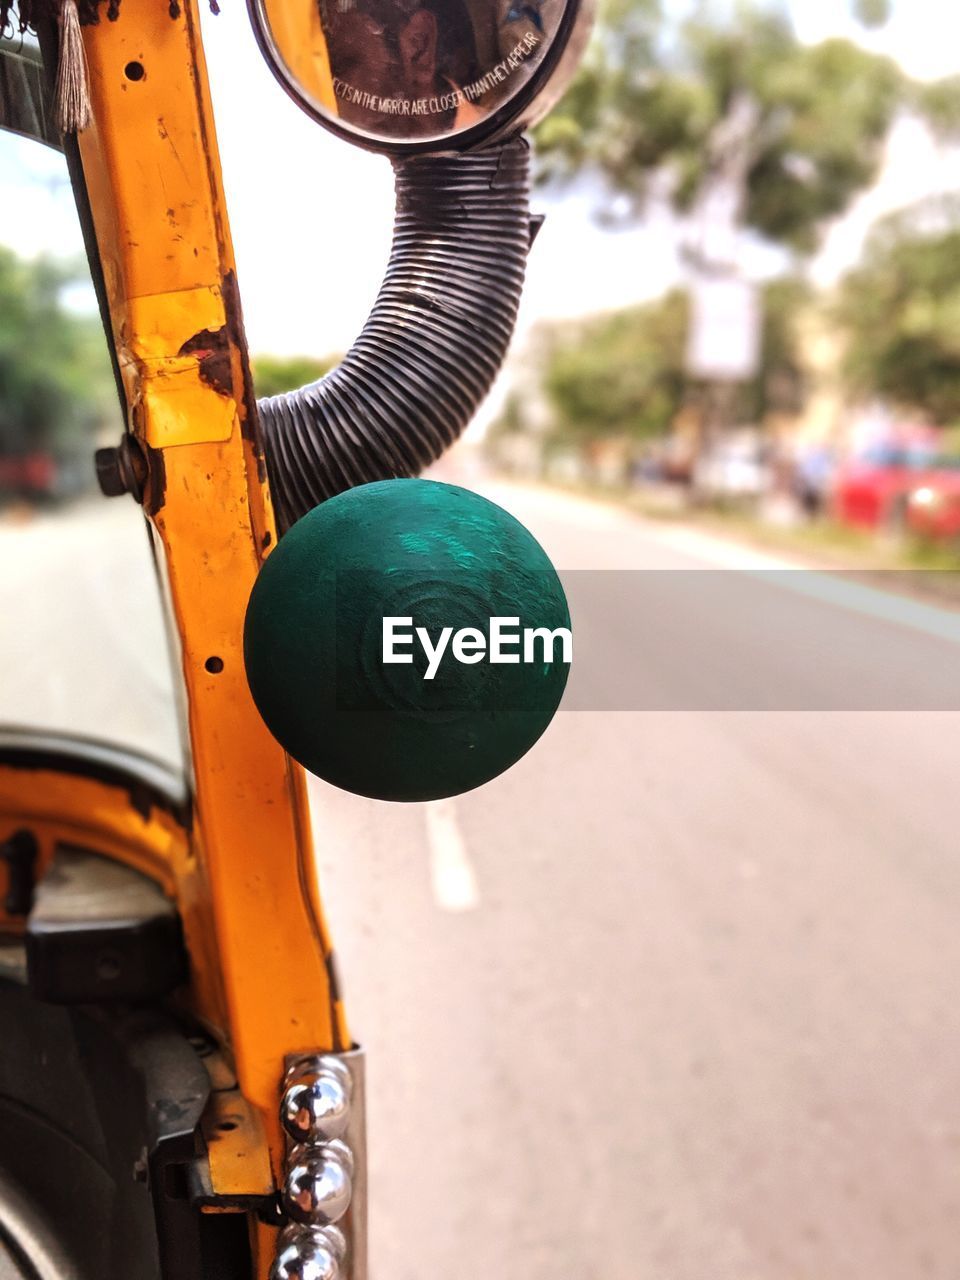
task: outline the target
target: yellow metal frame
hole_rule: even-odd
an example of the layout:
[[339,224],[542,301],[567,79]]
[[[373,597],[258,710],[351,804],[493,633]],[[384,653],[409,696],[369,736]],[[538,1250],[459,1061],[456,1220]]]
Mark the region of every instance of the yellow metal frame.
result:
[[[284,1146],[277,1115],[284,1058],[292,1052],[347,1049],[351,1042],[333,974],[331,947],[316,880],[303,773],[269,734],[251,700],[242,665],[242,626],[249,591],[276,537],[257,425],[198,16],[193,0],[173,20],[162,0],[124,0],[121,17],[84,30],[95,118],[80,145],[132,430],[149,461],[144,508],[153,529],[182,658],[193,772],[193,817],[187,831],[165,816],[139,817],[116,787],[63,775],[0,769],[0,815],[30,815],[41,830],[45,855],[63,831],[95,828],[104,849],[154,875],[180,903],[191,962],[190,1011],[214,1032],[239,1087],[230,1104],[245,1120],[211,1154],[211,1176],[219,1191],[248,1193],[279,1173]],[[275,1233],[259,1227],[256,1273],[266,1277]]]

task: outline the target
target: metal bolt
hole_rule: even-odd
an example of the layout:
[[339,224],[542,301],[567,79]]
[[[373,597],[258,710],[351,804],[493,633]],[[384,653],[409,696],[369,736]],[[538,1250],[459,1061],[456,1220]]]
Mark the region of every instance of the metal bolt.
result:
[[120,496],[126,493],[131,494],[138,502],[142,502],[148,470],[145,456],[137,438],[127,433],[118,446],[98,449],[95,454],[95,465],[98,483],[102,493],[108,497]]

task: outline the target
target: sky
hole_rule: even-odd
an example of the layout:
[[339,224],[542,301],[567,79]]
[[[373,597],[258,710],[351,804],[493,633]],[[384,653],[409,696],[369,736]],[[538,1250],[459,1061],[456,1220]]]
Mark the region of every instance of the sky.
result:
[[[203,23],[224,175],[250,346],[253,352],[326,354],[347,349],[369,312],[388,257],[393,209],[392,174],[387,159],[357,150],[330,135],[304,115],[278,85],[257,50],[242,0],[222,0],[219,18],[204,13]],[[659,295],[679,278],[671,224],[662,214],[626,231],[611,232],[596,225],[590,192],[578,191],[551,198],[535,195],[534,205],[548,216],[531,256],[518,330],[518,343],[538,320],[610,309]],[[40,146],[0,134],[0,240],[24,253],[80,251],[80,239],[60,158]],[[902,0],[887,28],[865,37],[845,15],[843,0],[797,0],[792,12],[800,37],[811,42],[832,34],[852,35],[898,58],[910,74],[928,78],[960,71],[960,5],[953,0]],[[939,152],[923,130],[906,120],[893,132],[884,177],[829,234],[813,274],[826,283],[856,260],[866,230],[874,217],[939,188],[960,188],[960,154]],[[774,256],[757,254],[752,266],[759,275],[777,267]]]

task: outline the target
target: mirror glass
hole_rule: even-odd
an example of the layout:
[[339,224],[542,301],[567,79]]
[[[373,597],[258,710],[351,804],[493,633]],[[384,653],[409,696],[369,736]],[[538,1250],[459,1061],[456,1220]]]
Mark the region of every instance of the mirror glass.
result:
[[528,86],[558,36],[568,0],[254,0],[262,39],[283,81],[305,107],[322,120],[373,145],[449,140],[492,119]]

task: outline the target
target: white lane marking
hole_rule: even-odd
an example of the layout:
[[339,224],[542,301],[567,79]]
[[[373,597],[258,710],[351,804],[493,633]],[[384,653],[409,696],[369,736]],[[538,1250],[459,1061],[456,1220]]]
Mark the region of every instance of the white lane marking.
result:
[[882,622],[898,625],[955,644],[960,643],[960,615],[953,611],[845,579],[838,574],[810,573],[762,573],[756,575],[766,581],[824,603],[842,608]]
[[[653,536],[664,545],[722,568],[745,572],[770,584],[827,604],[883,622],[898,625],[955,644],[960,643],[960,616],[955,610],[919,601],[892,591],[851,580],[840,570],[813,569],[798,561],[793,561],[710,537],[697,530],[672,529],[655,532]],[[702,568],[702,564],[691,564],[688,568]],[[891,575],[900,571],[888,570]]]
[[425,809],[432,889],[437,907],[452,912],[463,912],[476,909],[481,903],[476,877],[459,824],[454,800],[450,798],[426,804]]

